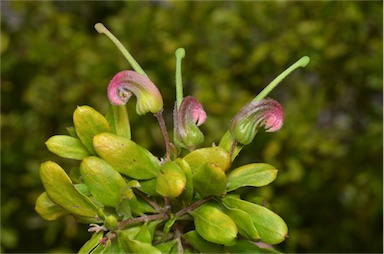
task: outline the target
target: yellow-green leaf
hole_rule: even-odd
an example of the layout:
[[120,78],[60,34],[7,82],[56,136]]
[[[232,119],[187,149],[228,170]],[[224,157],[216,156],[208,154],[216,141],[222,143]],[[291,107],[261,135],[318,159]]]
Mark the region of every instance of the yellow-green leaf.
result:
[[57,164],[51,161],[48,161],[40,165],[40,174],[41,180],[49,197],[56,203],[73,214],[85,217],[89,217],[94,218],[97,216],[97,207],[85,196],[76,190],[71,180],[63,169]]
[[88,187],[91,194],[100,202],[105,205],[115,207],[117,206],[123,188],[127,185],[124,179],[119,172],[115,171],[107,162],[100,158],[93,156],[84,158],[80,165],[80,172],[84,181]]
[[112,129],[115,134],[131,139],[131,131],[130,126],[129,119],[126,106],[124,105],[116,106],[111,104],[108,112],[106,116],[106,118],[110,124]]
[[224,193],[227,183],[226,175],[222,169],[214,164],[210,163],[206,163],[198,168],[196,172],[193,176],[193,183],[194,187],[201,197],[214,196],[220,196]]
[[200,206],[197,210],[190,212],[194,219],[195,228],[198,234],[206,240],[213,243],[219,244],[223,244],[227,246],[234,244],[238,231],[237,227],[233,220],[227,215],[214,206],[207,203]]
[[105,232],[101,231],[97,233],[93,233],[91,237],[81,248],[78,253],[81,254],[87,254],[91,253],[91,252],[95,247],[99,245],[99,242],[102,238],[104,233]]
[[187,240],[187,241],[193,248],[202,253],[224,253],[224,249],[223,246],[218,245],[211,242],[209,242],[203,238],[194,230],[192,230],[183,235],[183,238]]
[[238,228],[239,232],[239,234],[244,236],[253,240],[259,240],[260,238],[259,234],[254,225],[251,216],[247,213],[239,209],[235,208],[230,208],[226,207],[225,212],[228,216],[229,215],[236,224]]
[[51,220],[55,220],[60,217],[69,213],[69,212],[60,206],[58,205],[50,199],[46,192],[43,192],[38,198],[36,201],[35,209],[36,211],[43,219],[51,221]]
[[190,166],[193,173],[195,173],[198,168],[202,165],[206,164],[207,163],[211,163],[216,165],[221,168],[224,172],[228,170],[229,169],[231,165],[231,161],[230,154],[223,148],[215,146],[216,147],[212,147],[197,149],[188,154],[184,157],[184,159]]
[[73,119],[76,132],[77,135],[81,141],[91,154],[95,154],[95,151],[93,147],[93,137],[97,134],[104,132],[110,132],[111,128],[108,122],[105,117],[94,109],[88,106],[78,106],[73,115]]
[[262,206],[246,201],[242,200],[238,197],[234,195],[228,195],[221,200],[225,203],[224,204],[232,208],[236,208],[241,210],[247,213],[251,216],[253,222],[259,234],[262,241],[269,244],[277,244],[285,240],[288,234],[288,229],[286,224],[282,218],[275,213],[268,209]]
[[64,135],[55,135],[47,140],[46,143],[45,143],[49,151],[61,157],[66,158],[72,159],[81,160],[85,157],[90,155],[90,154],[87,149],[79,139],[70,136]]
[[159,160],[147,150],[129,139],[110,133],[102,133],[95,136],[93,140],[94,147],[98,155],[111,165],[114,169],[123,174],[132,178],[141,180],[155,178],[160,170]]
[[192,201],[194,189],[193,184],[192,172],[190,167],[188,163],[184,160],[181,158],[179,158],[174,161],[180,166],[180,167],[183,171],[185,175],[186,179],[186,183],[184,191],[181,194],[179,198],[181,199],[185,207],[186,206]]
[[228,192],[244,186],[250,186],[259,187],[264,186],[270,183],[276,179],[277,173],[279,171],[272,166],[268,164],[264,163],[254,163],[252,164],[245,165],[235,169],[230,172],[227,177],[228,183],[227,190]]
[[167,161],[162,167],[159,174],[157,178],[156,187],[156,192],[161,195],[165,197],[178,197],[182,193],[185,188],[186,182],[186,177],[184,172],[176,162],[172,161]]
[[152,246],[152,244],[145,243],[137,240],[133,240],[129,238],[127,233],[124,231],[118,231],[118,236],[120,239],[121,244],[125,252],[130,253],[146,253],[157,254],[161,254],[161,250],[160,252],[156,247]]

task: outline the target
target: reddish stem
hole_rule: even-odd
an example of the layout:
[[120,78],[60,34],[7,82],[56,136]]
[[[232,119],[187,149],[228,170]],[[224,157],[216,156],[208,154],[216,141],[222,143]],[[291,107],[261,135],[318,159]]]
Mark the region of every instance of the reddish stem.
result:
[[157,119],[159,123],[164,139],[166,148],[166,152],[165,161],[171,160],[170,159],[170,143],[164,119],[162,113],[163,110],[162,110],[154,114],[154,115]]

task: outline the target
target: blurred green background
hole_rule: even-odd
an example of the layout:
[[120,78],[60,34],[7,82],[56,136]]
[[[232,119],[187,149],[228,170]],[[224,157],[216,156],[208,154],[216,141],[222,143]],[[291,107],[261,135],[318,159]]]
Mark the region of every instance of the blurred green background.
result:
[[[165,102],[165,116],[169,131],[172,132],[172,112],[175,95],[174,87],[175,51],[179,46],[187,49],[183,65],[184,93],[194,95],[205,107],[209,118],[202,128],[206,136],[205,147],[217,142],[225,132],[231,118],[267,84],[287,67],[302,56],[309,55],[312,61],[306,68],[297,70],[269,95],[280,101],[285,110],[285,124],[279,133],[267,133],[260,131],[253,143],[243,149],[234,166],[254,162],[267,162],[279,168],[278,179],[269,186],[261,188],[248,195],[262,195],[272,210],[276,211],[289,225],[289,239],[276,247],[282,252],[383,252],[383,134],[382,130],[383,102],[383,1],[292,2],[286,1],[260,2],[175,2],[169,1],[141,2],[103,1],[97,2],[47,1],[1,1],[1,245],[1,252],[75,252],[90,237],[86,225],[78,224],[69,216],[53,222],[43,221],[34,211],[34,202],[43,189],[38,174],[39,164],[47,160],[54,160],[67,169],[79,163],[58,158],[47,150],[44,143],[51,135],[66,134],[66,127],[72,126],[72,114],[77,105],[87,104],[105,114],[108,104],[105,87],[117,71],[131,68],[112,43],[103,35],[99,35],[92,26],[97,22],[103,22],[127,47],[161,91]],[[128,106],[135,141],[162,157],[164,150],[161,134],[155,118],[150,114],[138,118],[135,112],[135,103],[131,102]]]

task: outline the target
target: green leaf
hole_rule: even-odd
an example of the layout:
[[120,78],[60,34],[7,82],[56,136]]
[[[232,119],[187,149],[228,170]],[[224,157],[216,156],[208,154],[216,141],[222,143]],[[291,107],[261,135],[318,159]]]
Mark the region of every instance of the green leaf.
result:
[[226,175],[222,169],[214,164],[210,163],[206,163],[198,168],[196,172],[193,176],[193,184],[197,192],[199,193],[201,197],[216,196],[220,196],[224,193],[227,183]]
[[246,240],[237,240],[235,245],[231,246],[228,248],[231,253],[279,253],[279,252],[272,249],[270,249],[262,248],[258,246],[253,242]]
[[176,222],[177,218],[178,217],[174,216],[174,214],[170,214],[170,219],[165,223],[163,228],[163,232],[167,234],[168,233],[169,233],[171,229],[175,222]]
[[130,208],[130,211],[135,215],[140,216],[146,213],[153,213],[157,211],[147,202],[141,198],[140,197],[136,197],[132,191],[133,196],[130,198],[124,200],[124,196],[123,198],[120,202],[118,211],[121,216],[125,212],[120,210],[127,206],[131,207]]
[[197,149],[188,154],[184,157],[184,159],[190,166],[193,173],[195,173],[198,168],[203,165],[207,163],[211,163],[216,165],[222,169],[225,172],[229,169],[231,165],[231,161],[230,154],[224,149],[220,147],[214,146],[216,147],[212,147]]
[[77,191],[78,191],[82,194],[89,197],[90,195],[91,197],[91,192],[90,194],[89,188],[85,183],[81,183],[79,184],[74,184],[75,187]]
[[93,233],[91,237],[81,248],[78,253],[81,254],[89,254],[93,250],[99,245],[99,241],[103,238],[103,234],[105,234],[101,231],[97,233]]
[[118,215],[118,216],[122,217],[122,220],[125,220],[133,217],[132,214],[131,207],[128,199],[126,199],[119,202],[117,209],[116,207],[116,211]]
[[36,211],[43,219],[51,221],[51,220],[55,220],[60,217],[69,213],[69,212],[60,206],[58,205],[50,199],[46,192],[44,192],[37,198],[35,208]]
[[84,181],[87,185],[92,196],[96,198],[100,202],[104,205],[109,206],[116,207],[118,203],[121,193],[123,189],[127,184],[122,176],[110,166],[107,162],[100,158],[93,156],[87,157],[81,162],[80,167],[80,172]]
[[51,161],[48,161],[40,165],[40,174],[41,180],[44,186],[49,197],[56,203],[73,214],[85,217],[89,217],[94,218],[97,216],[97,212],[98,208],[89,200],[90,199],[77,191],[72,182],[64,170],[57,164]]
[[75,128],[72,126],[70,127],[68,127],[66,128],[68,133],[70,136],[78,139],[78,136],[77,136]]
[[[232,152],[231,161],[235,161],[234,160],[238,154],[239,154],[243,147],[243,145],[237,142],[236,141],[233,137],[230,131],[228,130],[223,136],[220,141],[218,146],[224,148],[226,151],[231,152],[231,150],[233,150]],[[235,146],[234,148],[232,147]]]
[[170,252],[175,245],[177,245],[177,243],[176,239],[175,239],[165,242],[155,245],[155,247],[161,251],[163,253],[170,253]]
[[156,178],[148,180],[140,181],[140,185],[141,185],[138,189],[142,192],[150,196],[159,196],[159,195],[156,191],[156,184],[157,180]]
[[127,233],[124,231],[118,231],[118,236],[120,239],[121,244],[125,252],[132,253],[146,253],[157,254],[161,254],[161,250],[160,252],[156,247],[152,246],[152,244],[142,242],[137,240],[133,240],[129,238]]
[[129,119],[126,106],[124,105],[118,106],[112,105],[111,104],[108,112],[106,116],[106,118],[110,124],[112,129],[114,133],[120,136],[127,137],[125,138],[131,139],[131,131],[130,126]]
[[239,209],[235,208],[230,208],[226,207],[225,212],[228,216],[229,215],[236,224],[238,228],[240,234],[244,236],[253,240],[257,240],[261,238],[260,237],[259,234],[254,225],[251,217],[249,214]]
[[236,208],[242,210],[250,215],[255,226],[259,234],[262,241],[269,244],[277,244],[285,240],[288,233],[288,229],[286,224],[282,218],[275,213],[266,208],[262,206],[245,201],[234,195],[228,195],[221,200],[225,203],[224,204],[232,208]]
[[66,158],[72,159],[81,160],[85,157],[90,155],[90,154],[87,149],[79,139],[70,136],[64,135],[57,135],[48,139],[45,143],[49,151],[61,157]]
[[159,160],[147,150],[129,139],[110,133],[102,133],[95,136],[93,140],[94,147],[98,155],[110,164],[114,169],[123,174],[132,178],[141,180],[155,178],[160,170]]
[[237,235],[238,231],[237,227],[233,220],[227,215],[214,206],[208,203],[204,203],[206,204],[201,205],[197,210],[190,212],[194,219],[195,228],[198,234],[206,240],[213,243],[219,244],[223,244],[227,246],[234,244],[235,239]]
[[98,246],[102,247],[100,253],[104,253],[108,254],[115,253],[124,253],[124,250],[122,246],[121,247],[120,239],[117,237],[114,238],[109,240],[108,239],[106,246],[100,245]]
[[182,200],[183,206],[184,207],[190,204],[192,200],[193,196],[194,189],[193,186],[193,182],[192,173],[191,169],[189,165],[186,161],[181,158],[177,158],[175,161],[180,167],[183,171],[185,175],[186,179],[186,183],[184,191],[181,194],[179,198]]
[[152,237],[147,225],[147,223],[146,223],[144,224],[143,224],[140,230],[137,235],[136,234],[135,240],[137,240],[141,242],[151,244],[152,242]]
[[156,188],[156,192],[161,195],[165,197],[178,197],[182,193],[185,188],[186,182],[186,177],[184,172],[176,162],[172,161],[167,161],[162,167],[159,174],[157,178]]
[[227,177],[228,183],[227,190],[228,192],[244,186],[250,186],[259,187],[264,186],[270,183],[276,179],[277,173],[279,171],[272,166],[268,164],[262,163],[254,163],[252,164],[245,165],[235,169],[230,172]]
[[73,120],[77,135],[81,141],[91,154],[95,154],[95,151],[93,147],[93,137],[97,134],[104,132],[110,132],[111,128],[106,118],[94,109],[88,106],[78,106],[73,115]]
[[188,232],[182,236],[192,247],[200,252],[205,253],[224,253],[224,247],[207,241],[203,238],[194,230]]

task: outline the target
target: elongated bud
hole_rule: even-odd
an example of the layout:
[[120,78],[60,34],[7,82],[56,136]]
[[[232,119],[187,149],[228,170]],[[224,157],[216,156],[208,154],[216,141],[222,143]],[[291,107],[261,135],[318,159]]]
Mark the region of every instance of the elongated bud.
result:
[[176,104],[174,114],[175,129],[174,138],[175,144],[181,147],[186,148],[192,150],[200,143],[204,140],[204,137],[198,126],[202,125],[205,121],[207,116],[202,106],[193,96],[188,96],[183,99],[179,108],[178,109]]
[[270,98],[267,98],[262,100],[257,101],[253,101],[244,106],[232,120],[230,124],[230,131],[233,137],[240,143],[244,145],[250,144],[254,138],[257,132],[260,127],[264,126],[267,132],[273,132],[277,131],[282,127],[284,115],[282,107],[278,102]]
[[134,71],[129,70],[125,70],[120,72],[116,74],[110,82],[108,88],[108,97],[112,105],[125,105],[131,97],[133,93],[137,98],[136,112],[140,115],[144,114],[148,112],[156,113],[160,111],[163,107],[163,100],[161,95],[158,89],[152,81],[147,77]]

